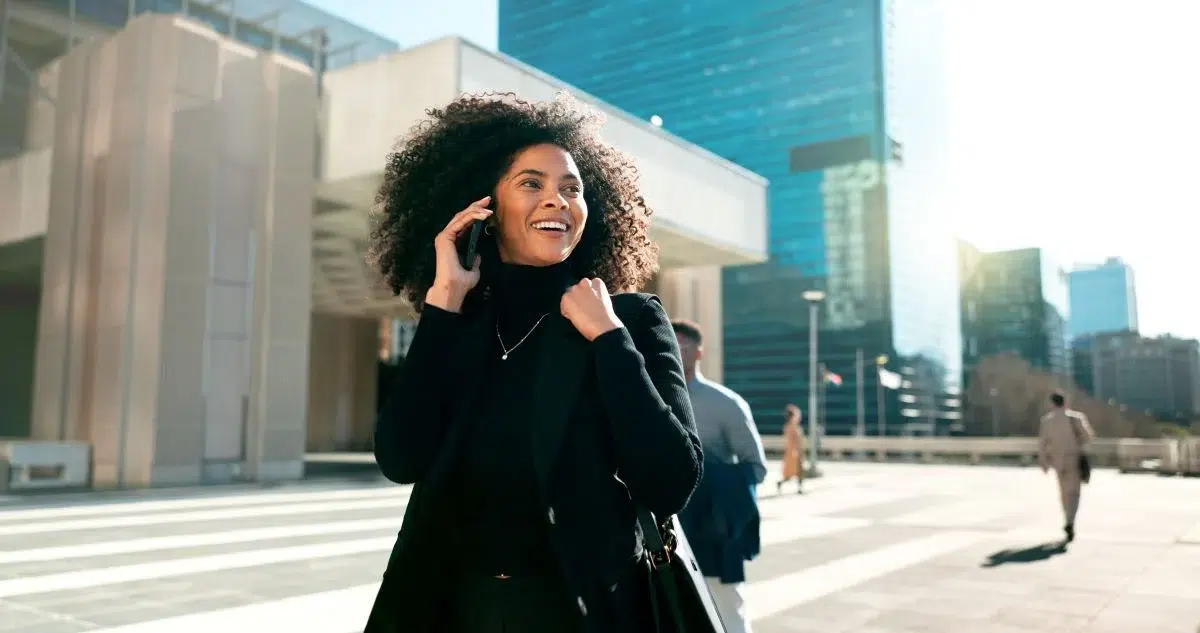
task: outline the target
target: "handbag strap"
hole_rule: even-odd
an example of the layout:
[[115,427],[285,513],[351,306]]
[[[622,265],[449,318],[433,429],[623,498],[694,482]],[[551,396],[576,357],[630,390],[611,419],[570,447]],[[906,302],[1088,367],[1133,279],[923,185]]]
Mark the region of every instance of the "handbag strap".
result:
[[[676,633],[686,633],[685,622],[680,596],[670,566],[672,553],[668,549],[655,518],[650,511],[639,505],[637,509],[637,517],[642,529],[644,546],[648,551],[651,572],[659,579],[658,586],[662,588],[672,620],[675,624]],[[651,586],[650,593],[651,607],[654,612],[656,629],[661,633],[657,592]]]

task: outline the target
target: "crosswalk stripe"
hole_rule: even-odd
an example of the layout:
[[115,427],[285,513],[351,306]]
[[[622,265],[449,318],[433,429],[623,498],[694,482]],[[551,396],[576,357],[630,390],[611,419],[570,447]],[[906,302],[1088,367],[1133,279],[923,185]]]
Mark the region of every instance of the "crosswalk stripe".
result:
[[943,528],[964,528],[982,526],[1004,517],[1021,511],[1022,507],[1028,508],[1028,500],[989,495],[985,497],[937,505],[900,516],[887,519],[886,523],[895,525]]
[[752,619],[766,618],[802,604],[954,551],[982,540],[986,535],[978,532],[952,531],[909,540],[750,584],[747,589],[746,604]]
[[277,505],[156,514],[138,514],[122,516],[78,519],[74,521],[49,521],[0,526],[0,536],[8,536],[135,526],[160,525],[287,515],[401,507],[408,497],[393,496],[386,498]]
[[[92,633],[206,633],[224,630],[290,630],[308,633],[356,633],[362,630],[378,589],[379,583],[370,583],[344,589],[322,592],[239,607],[186,615],[99,630]],[[752,620],[759,620],[832,593],[953,551],[978,541],[984,535],[970,532],[951,532],[945,534],[914,539],[855,555],[780,577],[748,584],[746,603]]]
[[403,517],[398,514],[387,518],[256,528],[218,532],[166,536],[9,551],[0,551],[0,565],[85,558],[186,548],[219,545],[311,536],[318,536],[391,529],[398,531]]
[[760,542],[763,547],[785,543],[803,539],[829,535],[869,525],[870,521],[859,519],[831,517],[800,516],[795,518],[767,520],[762,523],[760,529]]
[[119,583],[140,581],[217,571],[222,571],[274,564],[390,550],[395,542],[395,537],[389,536],[327,543],[204,556],[67,572],[48,575],[0,580],[0,599],[47,592],[79,589]]
[[915,498],[921,495],[905,490],[869,489],[854,490],[853,493],[841,489],[834,491],[802,495],[795,494],[782,497],[778,496],[760,500],[759,505],[760,512],[764,517],[802,515],[810,516],[831,514]]
[[92,633],[210,633],[216,631],[291,631],[309,633],[356,633],[362,630],[379,587],[378,582],[334,591],[323,592],[232,608],[174,617],[93,631]]
[[[0,598],[216,571],[383,550],[391,547],[396,537],[388,536],[240,552],[182,558],[37,576],[0,580]],[[192,534],[0,552],[0,563],[9,564],[164,550],[201,546],[251,542],[292,537],[399,528],[401,516],[387,518],[248,529],[203,534]],[[764,523],[761,532],[761,545],[766,546],[826,535],[860,527],[868,522],[860,520],[797,515]]]
[[111,503],[64,507],[0,509],[0,523],[93,516],[159,512],[222,507],[232,507],[281,503],[293,503],[407,496],[411,489],[388,486],[363,490],[330,490],[315,492],[300,492],[230,495],[192,499],[178,499],[143,501],[126,501]]

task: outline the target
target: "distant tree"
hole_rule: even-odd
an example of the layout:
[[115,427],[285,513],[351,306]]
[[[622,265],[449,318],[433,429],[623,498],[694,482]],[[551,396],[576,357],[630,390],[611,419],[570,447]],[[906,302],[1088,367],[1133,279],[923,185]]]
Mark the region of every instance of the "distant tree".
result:
[[1067,396],[1068,406],[1085,414],[1099,437],[1160,437],[1162,432],[1155,420],[1141,412],[1130,411],[1098,400],[1088,395],[1066,378],[1037,370],[1024,360],[1012,354],[987,356],[970,372],[966,393],[965,428],[968,435],[1032,436],[1037,434],[1039,419],[1049,408],[1049,398],[1057,389]]

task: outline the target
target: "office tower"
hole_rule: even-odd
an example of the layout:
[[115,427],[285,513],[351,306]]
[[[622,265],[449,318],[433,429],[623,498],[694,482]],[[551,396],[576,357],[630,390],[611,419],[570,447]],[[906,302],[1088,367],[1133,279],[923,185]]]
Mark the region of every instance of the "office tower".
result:
[[973,367],[988,356],[1011,354],[1018,356],[1039,370],[1065,377],[1071,372],[1066,340],[1068,309],[1066,273],[1044,250],[1032,248],[984,253],[965,243],[960,243],[961,308],[964,370],[969,374]]
[[[499,49],[769,179],[769,263],[728,269],[723,273],[725,382],[748,398],[762,431],[778,431],[785,403],[806,403],[809,314],[802,292],[816,288],[827,292],[820,309],[820,361],[846,381],[827,390],[828,433],[850,433],[858,418],[855,377],[857,349],[867,361],[864,394],[875,394],[875,359],[887,356],[887,367],[906,376],[903,387],[884,398],[888,432],[942,432],[959,420],[961,351],[952,224],[940,189],[945,162],[941,19],[934,0],[849,0],[822,2],[714,0],[672,3],[613,0],[601,4],[577,0],[499,0]],[[873,430],[877,399],[868,396],[864,416]]]
[[1072,314],[1069,325],[1069,333],[1072,338],[1098,333],[1127,331],[1138,332],[1138,322],[1135,279],[1133,269],[1119,258],[1113,257],[1099,265],[1079,267],[1069,273],[1070,302],[1072,307]]
[[1076,383],[1096,398],[1126,408],[1141,412],[1160,420],[1190,421],[1200,414],[1200,341],[1169,336],[1145,337],[1130,331],[1117,331],[1083,335],[1074,341],[1073,350]]

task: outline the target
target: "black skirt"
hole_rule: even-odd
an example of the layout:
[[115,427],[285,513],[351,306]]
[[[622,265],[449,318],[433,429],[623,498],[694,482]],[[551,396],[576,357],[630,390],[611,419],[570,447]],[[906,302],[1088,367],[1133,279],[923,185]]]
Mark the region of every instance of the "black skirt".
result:
[[447,605],[445,630],[449,633],[581,633],[584,629],[583,617],[561,578],[552,574],[528,575],[502,578],[477,572],[464,572],[459,576],[452,596]]

